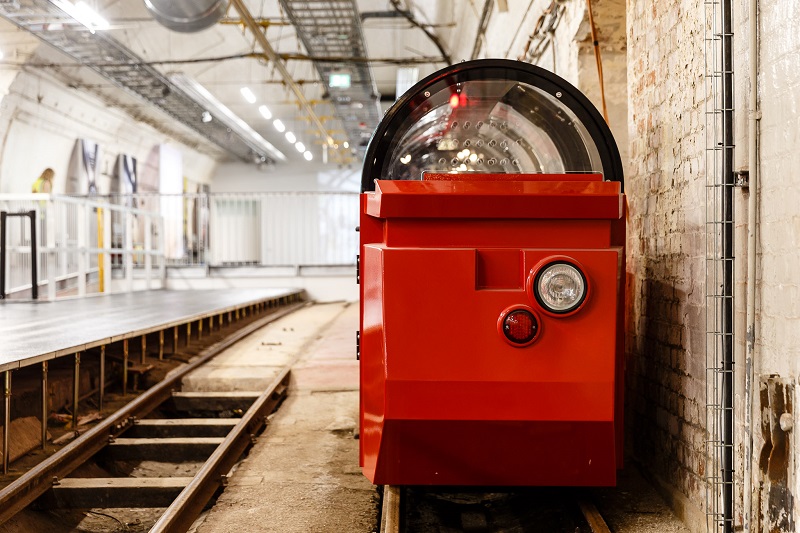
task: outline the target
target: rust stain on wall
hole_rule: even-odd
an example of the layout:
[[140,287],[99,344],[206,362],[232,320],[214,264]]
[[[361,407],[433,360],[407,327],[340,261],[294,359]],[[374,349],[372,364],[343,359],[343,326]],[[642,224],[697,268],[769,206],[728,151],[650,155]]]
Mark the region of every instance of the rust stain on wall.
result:
[[758,496],[761,526],[758,530],[773,533],[795,532],[795,527],[793,513],[794,497],[789,488],[790,449],[790,427],[785,432],[780,423],[781,415],[792,414],[794,386],[790,381],[777,376],[769,376],[761,379],[760,388],[761,430],[764,442],[759,455],[759,467],[761,478],[758,488]]

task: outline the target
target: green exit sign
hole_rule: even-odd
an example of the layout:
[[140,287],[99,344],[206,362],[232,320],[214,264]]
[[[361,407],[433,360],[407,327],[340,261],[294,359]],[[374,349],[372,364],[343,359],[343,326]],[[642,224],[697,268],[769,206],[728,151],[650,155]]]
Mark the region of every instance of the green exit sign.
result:
[[350,87],[351,83],[351,77],[349,73],[331,73],[329,77],[329,86],[332,88],[339,88],[346,89]]

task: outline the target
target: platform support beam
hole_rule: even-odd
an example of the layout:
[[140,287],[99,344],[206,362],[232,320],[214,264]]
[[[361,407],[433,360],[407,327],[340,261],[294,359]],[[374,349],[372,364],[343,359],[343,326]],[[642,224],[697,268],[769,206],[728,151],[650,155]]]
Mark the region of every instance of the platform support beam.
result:
[[147,338],[145,333],[141,337],[141,354],[140,361],[141,365],[146,363],[147,345]]
[[160,361],[163,360],[164,350],[164,330],[160,330],[159,333],[159,353],[158,357]]
[[3,458],[3,473],[5,476],[8,472],[9,457],[10,453],[9,446],[9,438],[11,418],[11,371],[7,369],[4,373],[4,413],[3,436],[2,448]]
[[81,352],[76,352],[74,361],[73,392],[73,403],[72,424],[72,428],[76,430],[78,423],[79,390],[80,378],[80,368]]
[[178,327],[177,325],[173,327],[173,336],[172,353],[173,355],[177,353],[178,343]]
[[99,382],[99,390],[98,409],[101,410],[103,409],[104,400],[105,382],[105,362],[106,348],[104,344],[100,348],[100,359]]
[[41,406],[41,444],[43,451],[46,447],[49,409],[48,402],[48,361],[42,361],[42,383]]
[[122,385],[123,391],[123,396],[127,395],[128,375],[128,368],[129,348],[129,344],[128,339],[123,339],[123,381]]

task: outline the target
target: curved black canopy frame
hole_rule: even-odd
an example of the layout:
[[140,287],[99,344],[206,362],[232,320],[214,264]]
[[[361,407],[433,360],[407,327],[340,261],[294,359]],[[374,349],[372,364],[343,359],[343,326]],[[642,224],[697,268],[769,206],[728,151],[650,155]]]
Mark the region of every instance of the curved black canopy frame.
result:
[[595,107],[579,90],[555,74],[528,63],[498,59],[487,59],[459,63],[441,70],[422,80],[408,91],[388,110],[369,143],[362,173],[361,192],[374,190],[376,179],[421,179],[423,171],[469,171],[520,173],[601,172],[607,181],[619,181],[623,187],[623,169],[618,149],[610,130]]

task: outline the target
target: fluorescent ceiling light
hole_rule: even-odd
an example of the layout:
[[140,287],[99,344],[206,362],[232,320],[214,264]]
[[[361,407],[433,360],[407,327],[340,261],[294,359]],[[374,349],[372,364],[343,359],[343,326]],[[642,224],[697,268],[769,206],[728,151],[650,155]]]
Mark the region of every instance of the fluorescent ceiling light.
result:
[[51,3],[69,15],[78,22],[90,30],[93,35],[96,30],[106,30],[110,27],[109,23],[85,2],[79,1],[74,4],[68,0],[50,0]]
[[254,130],[249,125],[213,96],[207,89],[194,79],[182,73],[169,74],[169,80],[177,86],[196,102],[201,105],[217,119],[239,135],[245,142],[260,151],[268,153],[276,160],[285,161],[287,157]]
[[304,155],[304,157],[307,161],[311,161],[313,157],[312,153],[309,151],[305,151],[303,155]]
[[273,124],[276,130],[280,132],[284,132],[286,128],[285,126],[280,119],[273,120]]
[[300,151],[302,154],[305,150],[305,145],[301,142],[297,142],[295,145],[295,146],[299,153]]
[[332,88],[338,88],[345,89],[350,88],[351,84],[351,75],[346,72],[337,72],[339,73],[332,72],[329,76],[329,86]]
[[241,87],[240,91],[242,95],[247,102],[252,104],[256,102],[256,97],[249,87]]
[[349,144],[346,140],[343,144],[343,146],[345,149],[349,148]]
[[258,109],[261,114],[264,118],[268,120],[272,118],[272,114],[271,112],[266,105],[260,105]]
[[295,136],[292,132],[286,132],[285,136],[288,141],[289,142],[293,144],[297,141],[296,137]]

